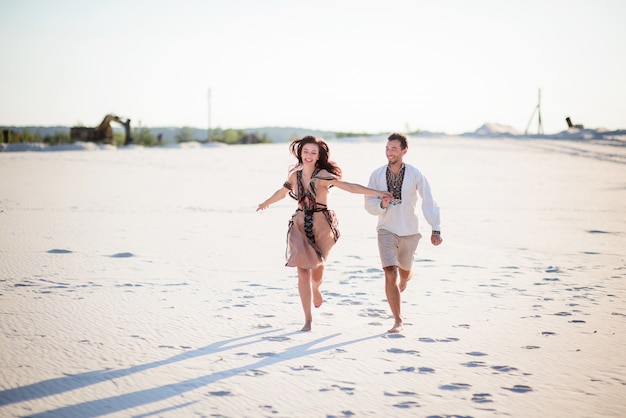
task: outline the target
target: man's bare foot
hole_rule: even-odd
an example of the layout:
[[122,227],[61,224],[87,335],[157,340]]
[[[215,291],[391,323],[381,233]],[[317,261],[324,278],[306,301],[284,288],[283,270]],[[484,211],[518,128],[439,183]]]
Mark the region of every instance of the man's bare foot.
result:
[[319,308],[322,304],[323,302],[323,298],[321,293],[319,289],[321,285],[322,281],[318,282],[319,283],[313,282],[312,290],[313,292],[313,299],[315,308]]
[[307,332],[311,331],[311,326],[312,322],[311,320],[307,320],[304,325],[302,329],[301,328],[301,332]]
[[402,331],[403,330],[403,326],[402,322],[396,322],[392,328],[387,331],[389,333],[398,333]]
[[400,279],[399,288],[400,292],[403,292],[406,288],[408,283],[412,278],[412,271],[407,278],[406,280],[402,279],[402,278]]

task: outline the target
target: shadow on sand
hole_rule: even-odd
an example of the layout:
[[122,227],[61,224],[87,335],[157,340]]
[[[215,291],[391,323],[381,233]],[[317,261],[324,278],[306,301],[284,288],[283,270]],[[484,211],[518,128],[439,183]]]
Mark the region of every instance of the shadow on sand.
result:
[[[337,333],[302,344],[290,347],[274,356],[264,357],[255,363],[242,367],[235,368],[166,385],[63,407],[31,415],[29,417],[95,417],[117,412],[162,400],[185,393],[230,377],[285,361],[294,359],[380,337],[385,334],[375,335],[318,347],[314,347],[340,335]],[[150,369],[198,357],[217,353],[260,342],[268,335],[282,330],[269,330],[245,336],[217,342],[201,348],[184,352],[167,359],[118,370],[101,370],[52,379],[0,392],[0,407],[7,405],[64,393],[113,379],[121,378]],[[300,332],[291,332],[271,338],[284,338]],[[195,402],[189,402],[167,410],[182,408]]]

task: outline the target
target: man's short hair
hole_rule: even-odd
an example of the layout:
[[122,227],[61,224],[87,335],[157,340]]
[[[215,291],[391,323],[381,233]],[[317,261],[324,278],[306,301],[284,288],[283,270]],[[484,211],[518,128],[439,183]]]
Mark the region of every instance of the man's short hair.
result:
[[408,140],[406,136],[406,135],[399,133],[393,133],[388,137],[388,141],[395,140],[396,140],[400,141],[401,145],[401,149],[407,149],[408,147]]

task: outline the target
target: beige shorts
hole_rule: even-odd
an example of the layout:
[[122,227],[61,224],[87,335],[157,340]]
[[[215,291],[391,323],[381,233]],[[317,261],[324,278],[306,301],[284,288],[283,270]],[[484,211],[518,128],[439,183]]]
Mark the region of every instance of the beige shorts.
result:
[[414,257],[419,241],[422,237],[420,233],[406,236],[399,236],[388,231],[382,229],[378,231],[378,243],[380,256],[383,268],[391,266],[397,266],[403,270],[410,271],[413,265]]

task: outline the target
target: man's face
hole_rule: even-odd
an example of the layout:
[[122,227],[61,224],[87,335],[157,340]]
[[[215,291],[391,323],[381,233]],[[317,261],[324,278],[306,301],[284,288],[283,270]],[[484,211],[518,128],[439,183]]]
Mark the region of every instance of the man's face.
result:
[[402,150],[400,140],[388,140],[386,147],[386,156],[390,164],[394,164],[402,161],[402,159],[407,150]]

